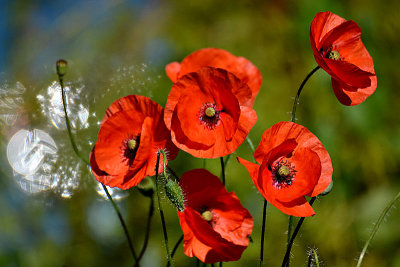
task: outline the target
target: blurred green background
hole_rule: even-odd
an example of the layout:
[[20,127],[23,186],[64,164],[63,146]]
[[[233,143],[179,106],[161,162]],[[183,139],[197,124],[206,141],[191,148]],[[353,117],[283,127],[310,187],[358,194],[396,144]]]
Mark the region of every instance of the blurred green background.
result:
[[[60,57],[69,61],[67,79],[70,108],[76,122],[74,130],[80,151],[88,156],[97,135],[100,121],[108,105],[120,97],[130,94],[143,94],[164,106],[172,84],[165,75],[164,68],[167,63],[181,60],[195,50],[206,47],[218,47],[249,59],[259,68],[263,76],[263,84],[254,106],[259,118],[249,136],[257,145],[263,132],[278,121],[289,120],[294,96],[301,81],[316,66],[309,40],[309,26],[316,13],[327,10],[357,22],[361,28],[363,41],[374,60],[378,84],[375,94],[356,107],[342,106],[333,94],[329,76],[321,69],[310,79],[303,91],[297,113],[297,122],[305,126],[318,136],[331,156],[334,169],[334,187],[331,193],[314,204],[316,215],[306,220],[292,250],[292,266],[306,266],[309,248],[317,248],[322,266],[354,266],[379,214],[400,189],[400,93],[399,64],[400,56],[400,3],[394,0],[382,2],[370,0],[336,1],[214,1],[141,0],[99,1],[17,1],[0,1],[0,149],[0,266],[12,267],[17,266],[132,266],[133,262],[120,225],[110,203],[106,201],[89,170],[74,154],[60,114],[58,88],[56,82],[55,63]],[[25,176],[13,171],[7,158],[7,147],[12,136],[21,129],[42,131],[53,139],[57,147],[56,152],[43,154],[42,161],[47,163],[35,175]],[[225,263],[224,266],[258,266],[260,232],[263,200],[252,183],[245,168],[232,159],[227,166],[227,190],[236,192],[245,207],[249,209],[255,221],[253,240],[238,262]],[[400,211],[393,208],[379,230],[369,249],[362,266],[400,266]],[[137,251],[142,245],[149,200],[133,188],[126,192],[118,191],[113,192],[125,217]],[[284,255],[288,217],[270,205],[267,212],[265,251],[265,266],[280,266]],[[155,213],[149,246],[141,266],[166,266],[166,259],[159,216]],[[203,162],[181,151],[171,166],[178,174],[202,166]],[[164,198],[171,247],[181,234],[176,211]],[[175,257],[176,266],[196,265],[196,261],[185,256],[180,246]],[[234,155],[251,160],[250,147],[245,142]],[[207,160],[207,168],[216,175],[220,174],[219,160]]]

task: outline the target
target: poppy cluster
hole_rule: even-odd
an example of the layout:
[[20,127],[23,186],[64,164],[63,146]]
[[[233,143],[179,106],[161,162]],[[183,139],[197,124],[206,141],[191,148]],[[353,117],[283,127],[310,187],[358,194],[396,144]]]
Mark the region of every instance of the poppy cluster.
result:
[[235,261],[239,259],[242,253],[247,247],[249,243],[249,237],[253,228],[253,220],[248,210],[243,207],[235,193],[228,193],[219,178],[204,169],[194,169],[183,174],[179,183],[185,195],[185,210],[177,213],[184,236],[183,246],[185,254],[190,257],[196,256],[200,260],[205,263],[212,263],[224,261]]
[[[190,54],[180,62],[172,62],[166,66],[166,73],[173,83],[164,108],[147,97],[131,95],[119,99],[109,106],[101,123],[97,141],[90,155],[91,170],[97,180],[105,185],[127,189],[139,184],[142,179],[156,174],[157,152],[161,149],[167,152],[168,160],[176,158],[179,148],[197,158],[216,158],[231,154],[241,145],[258,119],[253,105],[262,83],[261,73],[250,61],[242,57],[237,57],[224,50],[215,48],[205,48]],[[305,196],[313,197],[322,193],[332,182],[332,165],[329,155],[318,138],[305,127],[293,122],[279,122],[264,132],[261,141],[254,154],[257,164],[238,157],[238,161],[246,167],[254,184],[265,199],[286,214],[301,217],[311,216],[315,213]],[[205,169],[194,169],[183,174],[179,182],[169,183],[180,190],[166,190],[168,195],[178,191],[182,204],[177,211],[184,238],[184,253],[190,257],[195,256],[205,263],[238,260],[248,245],[253,226],[253,220],[248,210],[242,206],[235,193],[228,193],[218,178]],[[329,12],[317,13],[312,23],[310,33],[311,45],[317,64],[331,76],[334,93],[343,105],[356,105],[362,102],[375,91],[377,83],[372,59],[360,39],[361,31],[357,24]],[[157,169],[163,171],[162,158]],[[165,173],[166,184],[170,181]]]
[[279,122],[264,132],[260,143],[255,152],[254,157],[258,164],[250,162],[238,157],[239,162],[246,167],[254,184],[266,200],[286,214],[300,217],[304,217],[314,215],[314,211],[304,196],[315,196],[323,192],[330,185],[332,178],[332,165],[329,155],[317,137],[304,127],[298,124],[291,122]]
[[336,96],[341,103],[345,105],[351,106],[360,104],[368,97],[373,94],[377,86],[377,79],[375,74],[373,60],[361,40],[361,28],[352,20],[347,21],[337,15],[330,12],[321,12],[316,15],[311,24],[310,33],[311,46],[313,50],[314,56],[319,66],[327,72],[331,77],[333,90]]

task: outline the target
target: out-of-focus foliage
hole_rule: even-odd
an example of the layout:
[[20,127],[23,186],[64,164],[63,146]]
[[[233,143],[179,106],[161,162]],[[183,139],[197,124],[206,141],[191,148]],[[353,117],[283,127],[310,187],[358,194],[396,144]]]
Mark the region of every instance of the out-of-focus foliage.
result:
[[[132,266],[132,259],[120,225],[110,203],[97,193],[98,188],[92,175],[73,153],[65,128],[56,126],[51,121],[47,101],[52,83],[56,80],[55,63],[60,57],[70,61],[65,81],[71,86],[71,93],[80,92],[75,104],[80,104],[90,112],[75,129],[76,139],[83,154],[88,155],[97,135],[100,121],[108,105],[118,98],[128,94],[143,94],[164,105],[172,84],[165,75],[164,65],[172,61],[179,61],[195,50],[206,47],[218,47],[249,59],[259,68],[263,76],[263,84],[254,106],[258,116],[258,121],[249,136],[257,145],[264,130],[281,120],[289,120],[293,98],[301,81],[316,65],[309,42],[309,26],[316,12],[327,10],[357,22],[362,30],[362,38],[374,61],[379,84],[375,94],[357,107],[343,107],[334,96],[328,75],[321,70],[312,77],[303,90],[296,120],[318,136],[332,157],[334,186],[332,192],[315,203],[316,216],[307,219],[293,250],[293,267],[306,265],[308,248],[316,247],[325,266],[353,266],[379,214],[388,202],[400,189],[400,105],[398,63],[400,59],[400,4],[393,0],[382,2],[370,0],[330,1],[211,1],[146,0],[116,1],[16,1],[2,2],[3,26],[0,30],[1,40],[4,44],[1,48],[0,113],[0,266],[12,267],[17,266]],[[54,167],[59,173],[56,186],[51,190],[35,193],[22,188],[7,160],[6,151],[10,137],[20,129],[42,129],[56,141],[59,153]],[[258,262],[260,234],[263,201],[244,168],[232,157],[226,168],[228,191],[235,191],[245,207],[249,209],[255,221],[252,243],[238,262],[227,263],[223,266],[256,266]],[[393,209],[379,230],[362,266],[400,266],[400,211]],[[286,243],[287,216],[269,205],[266,229],[265,266],[279,266],[282,260]],[[118,203],[126,219],[137,251],[142,245],[149,200],[133,188]],[[141,266],[165,266],[166,260],[159,217],[154,216],[149,247]],[[203,166],[203,161],[182,152],[170,166],[179,174]],[[164,200],[171,247],[181,234],[175,209]],[[195,260],[185,256],[181,247],[174,258],[177,266],[195,265]],[[245,142],[234,154],[251,160],[250,149]],[[207,160],[207,168],[216,175],[220,174],[219,160]],[[10,104],[21,93],[16,105]],[[17,90],[22,85],[26,90]]]

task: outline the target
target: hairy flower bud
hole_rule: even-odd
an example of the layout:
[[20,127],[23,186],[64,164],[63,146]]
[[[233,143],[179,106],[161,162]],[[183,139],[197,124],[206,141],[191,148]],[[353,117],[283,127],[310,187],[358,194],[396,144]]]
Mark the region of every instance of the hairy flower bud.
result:
[[168,179],[167,183],[165,185],[166,194],[169,200],[175,205],[177,209],[181,212],[185,209],[184,204],[183,192],[181,188],[178,183],[172,180]]

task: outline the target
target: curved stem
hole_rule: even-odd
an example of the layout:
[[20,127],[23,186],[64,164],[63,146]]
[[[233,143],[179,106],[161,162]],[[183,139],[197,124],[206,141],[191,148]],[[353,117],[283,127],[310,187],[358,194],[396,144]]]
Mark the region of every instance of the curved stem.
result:
[[[290,258],[290,254],[293,243],[302,225],[304,220],[307,217],[301,217],[297,224],[289,243],[287,247],[287,249],[281,267],[283,267],[287,266],[288,263],[289,265]],[[309,203],[312,207],[312,205],[317,197],[312,197]]]
[[127,239],[130,250],[134,258],[136,267],[137,266],[139,266],[138,259],[134,250],[133,244],[129,234],[128,229],[122,216],[120,211],[118,207],[112,198],[112,197],[109,192],[105,185],[102,184],[103,189],[111,203],[112,203],[113,207],[117,214],[124,232]]
[[137,261],[140,261],[144,254],[147,248],[149,237],[150,236],[151,220],[154,213],[154,198],[152,197],[150,197],[150,204],[148,217],[147,222],[145,237],[145,240],[143,246],[139,255]]
[[225,186],[225,168],[224,161],[223,157],[220,157],[221,169],[221,173],[222,171],[221,176],[222,182]]
[[365,254],[369,245],[376,233],[384,219],[386,215],[390,209],[394,204],[400,197],[400,191],[394,198],[385,208],[380,215],[377,221],[374,226],[369,238],[365,244],[358,260],[356,267],[360,267],[363,260]]
[[63,79],[61,76],[57,76],[59,77],[59,81],[61,88],[62,96],[62,100],[67,129],[70,141],[74,151],[79,158],[83,160],[86,164],[90,165],[90,164],[89,160],[82,155],[81,154],[73,138],[70,122],[69,117],[67,113],[67,108],[65,92],[64,87]]
[[263,266],[263,261],[264,243],[265,228],[266,220],[266,214],[267,206],[268,202],[264,199],[263,212],[262,230],[261,231],[261,240],[260,257],[260,263],[259,265],[260,267]]
[[184,235],[182,234],[176,243],[171,254],[171,256],[172,258],[175,254],[181,242],[183,241]]
[[[67,129],[69,138],[74,151],[77,156],[89,166],[90,166],[90,164],[89,160],[84,157],[80,152],[75,142],[73,137],[69,118],[67,112],[67,106],[64,87],[63,78],[62,76],[58,74],[59,82],[61,87],[62,95],[62,100]],[[118,207],[114,201],[111,195],[105,185],[102,184],[103,189],[105,192],[115,211],[116,212],[119,219],[125,235],[127,239],[130,250],[135,261],[135,265],[139,267],[139,265],[135,251],[125,222]]]
[[163,155],[164,162],[163,163],[163,172],[166,179],[166,156],[165,152],[162,149],[157,152],[156,173],[155,177],[156,189],[157,193],[158,207],[160,214],[162,225],[164,237],[164,244],[165,244],[168,261],[172,267],[173,265],[174,267],[171,256],[169,252],[168,238],[167,233],[165,219],[162,207],[160,198],[160,194],[158,186],[158,173],[159,169],[160,153],[164,154]]
[[249,137],[247,135],[246,140],[248,143],[253,154],[254,154],[255,150],[254,144],[253,143]]
[[294,122],[295,122],[295,118],[296,108],[298,104],[299,98],[302,90],[304,86],[308,80],[316,71],[320,69],[320,68],[321,67],[317,66],[308,74],[301,84],[297,92],[294,102],[292,110],[292,114],[291,121]]
[[[180,244],[183,240],[184,237],[183,234],[182,234],[176,243],[171,253],[171,257],[172,259],[175,254]],[[169,261],[167,264],[167,267],[171,266],[170,265]]]
[[321,266],[319,265],[319,261],[317,253],[315,249],[312,249],[313,254],[314,256],[316,267],[317,267]]

